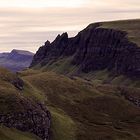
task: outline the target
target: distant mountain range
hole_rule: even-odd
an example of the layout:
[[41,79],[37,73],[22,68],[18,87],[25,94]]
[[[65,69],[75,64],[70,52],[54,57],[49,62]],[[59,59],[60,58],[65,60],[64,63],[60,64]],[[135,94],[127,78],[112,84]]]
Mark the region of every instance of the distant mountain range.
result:
[[30,64],[33,58],[33,56],[34,54],[28,51],[22,50],[18,50],[14,49],[9,53],[0,53],[0,66],[3,67],[4,67],[15,72],[18,71],[22,70],[28,67],[29,67]]

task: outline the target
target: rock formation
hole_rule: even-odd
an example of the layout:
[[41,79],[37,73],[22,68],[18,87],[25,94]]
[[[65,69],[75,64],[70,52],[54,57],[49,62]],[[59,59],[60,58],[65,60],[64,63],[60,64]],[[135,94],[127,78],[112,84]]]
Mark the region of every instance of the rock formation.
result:
[[17,74],[13,73],[6,69],[2,68],[0,68],[0,125],[3,125],[10,128],[15,128],[22,131],[32,133],[38,136],[43,140],[49,140],[50,134],[50,127],[51,117],[49,112],[46,106],[43,101],[38,99],[32,95],[31,97],[30,92],[33,92],[31,87],[30,91],[26,89],[30,87],[28,87],[26,82],[20,77]]
[[41,66],[44,66],[50,62],[57,61],[58,58],[62,57],[66,57],[73,56],[73,60],[71,62],[72,66],[73,65],[79,66],[79,71],[86,72],[86,73],[91,71],[98,70],[109,69],[107,70],[112,71],[117,74],[122,74],[127,75],[133,77],[139,77],[140,75],[140,48],[134,43],[129,41],[127,37],[127,33],[123,31],[112,29],[102,28],[99,23],[95,23],[97,24],[92,24],[87,27],[87,28],[80,32],[76,36],[72,38],[68,38],[68,34],[66,33],[61,34],[63,35],[58,35],[56,39],[51,43],[48,41],[38,50],[33,59],[31,66],[32,67],[38,64],[41,64]]
[[[50,121],[51,119],[50,114],[45,106],[39,103],[33,103],[33,101],[28,100],[23,98],[23,99],[21,98],[19,102],[18,100],[18,103],[15,102],[15,104],[19,105],[18,104],[22,105],[22,109],[21,110],[17,110],[13,112],[14,111],[7,113],[0,113],[0,124],[6,126],[10,128],[15,128],[22,131],[27,132],[33,133],[34,134],[38,136],[43,140],[49,140],[50,136]],[[11,108],[12,108],[12,103],[11,106],[10,104]],[[15,99],[13,100],[15,101]],[[10,107],[9,108],[10,110]]]

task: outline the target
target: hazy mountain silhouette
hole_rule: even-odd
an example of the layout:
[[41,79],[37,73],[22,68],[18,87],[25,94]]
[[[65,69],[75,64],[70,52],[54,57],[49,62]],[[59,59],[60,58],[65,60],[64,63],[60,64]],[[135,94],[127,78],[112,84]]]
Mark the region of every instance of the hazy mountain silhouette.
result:
[[1,66],[13,71],[19,71],[24,69],[28,67],[30,64],[32,60],[34,54],[28,51],[20,50],[14,50],[16,49],[12,50],[10,53],[0,53],[0,66]]

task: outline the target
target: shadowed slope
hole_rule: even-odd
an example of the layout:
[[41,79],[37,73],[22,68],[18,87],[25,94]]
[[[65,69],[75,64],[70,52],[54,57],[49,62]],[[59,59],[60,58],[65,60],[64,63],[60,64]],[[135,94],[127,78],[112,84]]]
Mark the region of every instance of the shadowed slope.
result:
[[[76,75],[84,73],[88,73],[97,71],[102,70],[106,70],[114,75],[125,75],[131,78],[139,78],[140,74],[140,52],[139,43],[138,39],[139,39],[140,20],[129,20],[127,21],[122,21],[99,23],[90,24],[89,26],[80,32],[73,38],[68,38],[68,33],[63,33],[62,35],[58,35],[55,40],[51,44],[48,40],[44,46],[40,47],[34,57],[32,62],[31,67],[38,68],[44,68],[44,70],[51,70],[56,71],[56,68],[59,72],[63,73],[64,69],[66,74],[72,74]],[[74,71],[68,71],[69,68]]]
[[[100,139],[107,140],[109,139],[114,140],[138,140],[140,137],[139,129],[140,127],[139,117],[140,115],[140,111],[138,107],[134,105],[134,103],[126,99],[122,94],[122,90],[121,88],[109,85],[100,86],[96,85],[91,82],[78,78],[74,77],[71,79],[62,75],[58,75],[54,73],[50,72],[42,72],[30,70],[22,73],[24,80],[29,82],[32,86],[38,90],[46,97],[45,100],[47,106],[48,106],[53,118],[52,122],[53,122],[52,130],[53,132],[53,136],[55,140],[69,140],[73,139],[82,140],[96,140]],[[128,91],[133,94],[133,89]]]

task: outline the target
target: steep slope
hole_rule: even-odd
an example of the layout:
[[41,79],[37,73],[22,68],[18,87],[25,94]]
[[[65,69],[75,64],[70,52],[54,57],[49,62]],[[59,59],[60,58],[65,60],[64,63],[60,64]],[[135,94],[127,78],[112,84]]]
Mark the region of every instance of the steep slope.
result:
[[0,66],[3,67],[8,68],[10,70],[15,71],[19,71],[24,69],[28,67],[30,66],[28,65],[30,65],[34,54],[30,52],[22,50],[13,50],[9,53],[1,53],[0,56]]
[[40,48],[34,56],[30,69],[21,73],[22,78],[27,82],[28,81],[37,92],[44,96],[45,102],[49,109],[52,115],[52,132],[53,140],[108,140],[140,140],[140,123],[139,119],[140,113],[140,43],[139,35],[140,31],[140,20],[125,20],[127,21],[105,22],[91,24],[86,28],[80,32],[73,38],[69,38],[67,33],[63,33],[62,35],[58,35],[55,40],[51,43],[48,41]]
[[87,81],[77,77],[69,78],[68,77],[51,72],[44,72],[37,70],[29,70],[21,73],[23,80],[30,83],[30,85],[44,97],[44,101],[52,115],[52,140],[97,140],[101,139],[106,140],[140,140],[140,135],[139,131],[140,127],[140,123],[139,119],[140,113],[140,109],[133,99],[137,98],[140,102],[140,94],[139,89],[134,88],[130,89],[124,87],[107,85],[97,85],[91,82],[92,81]]
[[[134,35],[136,28],[139,29],[139,19],[133,22],[137,25],[132,29],[132,21],[122,21],[106,23],[100,23],[92,24],[82,31],[75,37],[69,39],[67,33],[58,36],[55,41],[51,43],[48,41],[39,49],[34,58],[30,69],[14,74],[4,69],[0,69],[0,124],[4,126],[4,130],[8,130],[16,135],[27,138],[38,139],[31,134],[34,134],[44,140],[48,139],[55,140],[135,140],[140,140],[140,91],[139,68],[139,44],[137,41],[137,34],[135,37]],[[9,140],[8,134],[5,134],[0,128],[0,136],[4,139]],[[129,32],[125,27],[126,22],[129,27]],[[29,137],[24,133],[29,131]],[[15,127],[14,131],[12,131],[12,127]],[[122,30],[119,26],[123,27]]]
[[20,131],[16,129],[10,128],[8,128],[4,126],[0,126],[0,139],[3,140],[19,140],[20,137],[20,140],[42,140],[40,138],[32,134],[25,132]]
[[[50,125],[50,114],[46,107],[47,106],[44,106],[42,102],[38,100],[35,96],[30,96],[28,91],[27,90],[28,87],[26,83],[20,78],[15,74],[12,73],[5,69],[0,68],[0,73],[0,125],[5,126],[9,128],[14,128],[24,132],[28,132],[36,135],[44,140],[48,140],[50,135],[49,133]],[[18,135],[18,130],[16,135],[16,131],[14,131],[13,132],[13,133],[15,133],[15,136]],[[9,129],[9,130],[10,135],[13,131]],[[0,129],[0,137],[1,139],[1,134],[2,132]],[[23,133],[21,136],[24,135]],[[8,133],[7,136],[8,138]],[[26,139],[26,134],[25,137]],[[36,138],[31,138],[34,139]]]
[[[139,38],[140,20],[135,20],[133,21],[123,21],[103,23],[97,23],[89,25],[89,26],[72,38],[68,38],[68,34],[66,33],[57,36],[57,38],[51,43],[48,41],[38,50],[34,57],[32,62],[31,67],[43,67],[47,69],[51,66],[51,70],[55,70],[58,65],[62,68],[69,69],[71,66],[74,70],[73,74],[86,73],[93,72],[99,70],[106,70],[112,72],[117,75],[126,75],[132,77],[139,78],[140,74],[140,49]],[[67,64],[69,64],[69,67],[60,61],[66,60],[66,58],[68,59]],[[64,70],[65,72],[69,73],[69,70]]]

